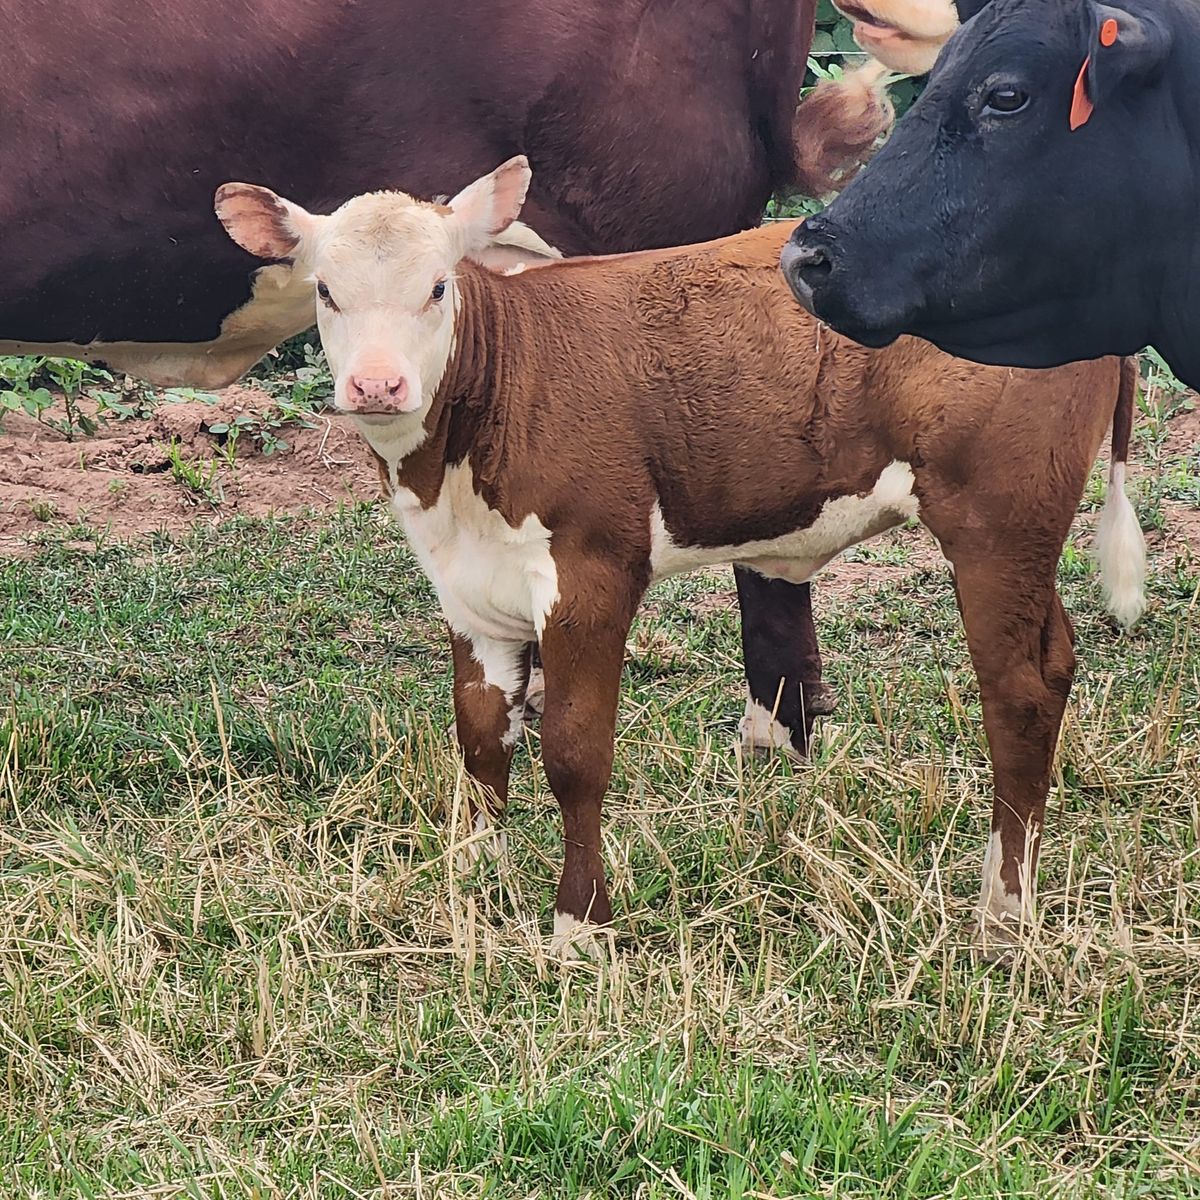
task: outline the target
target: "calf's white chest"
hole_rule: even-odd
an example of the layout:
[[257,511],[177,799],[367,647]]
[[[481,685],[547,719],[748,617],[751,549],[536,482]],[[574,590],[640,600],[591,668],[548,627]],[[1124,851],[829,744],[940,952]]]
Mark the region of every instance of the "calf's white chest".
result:
[[557,570],[550,550],[550,531],[531,513],[515,528],[476,493],[469,463],[448,467],[436,504],[424,509],[413,492],[400,488],[391,503],[413,550],[436,589],[447,621],[455,631],[476,643],[529,641],[540,635],[550,611],[558,598]]

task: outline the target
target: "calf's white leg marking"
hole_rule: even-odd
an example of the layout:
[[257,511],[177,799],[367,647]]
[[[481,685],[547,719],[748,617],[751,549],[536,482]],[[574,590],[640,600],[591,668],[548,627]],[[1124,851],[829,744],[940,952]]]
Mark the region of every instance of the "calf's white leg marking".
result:
[[456,853],[455,860],[457,874],[466,874],[485,858],[494,862],[502,858],[508,848],[506,834],[495,826],[488,812],[481,808],[476,813],[473,824],[472,836],[466,841]]
[[[1001,931],[1013,935],[1022,927],[1029,928],[1033,920],[1035,882],[1028,862],[1021,867],[1022,891],[1020,895],[1009,892],[1001,875],[1003,855],[1000,831],[991,830],[984,861],[979,916],[984,935]],[[1027,845],[1031,844],[1035,834],[1031,830],[1027,836]]]
[[545,693],[545,677],[543,668],[537,667],[531,670],[526,692],[526,705],[536,713],[540,714],[544,711]]
[[795,754],[790,731],[777,720],[773,713],[755,700],[752,696],[748,696],[744,715],[739,724],[743,748],[746,752],[763,751],[773,752],[782,751],[790,755]]
[[512,706],[509,711],[509,730],[501,737],[501,743],[507,750],[515,747],[524,726],[524,702],[522,701]]

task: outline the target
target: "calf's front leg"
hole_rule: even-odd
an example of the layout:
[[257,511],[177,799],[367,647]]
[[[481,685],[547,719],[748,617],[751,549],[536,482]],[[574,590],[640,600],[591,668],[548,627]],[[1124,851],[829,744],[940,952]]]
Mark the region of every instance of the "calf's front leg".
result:
[[[525,643],[466,638],[452,631],[453,685],[457,735],[467,770],[483,789],[482,805],[472,796],[468,813],[471,835],[483,835],[492,823],[492,816],[501,814],[507,803],[511,759],[522,728],[525,690],[529,672],[530,646]],[[479,839],[468,843],[467,860],[477,859],[480,846]]]

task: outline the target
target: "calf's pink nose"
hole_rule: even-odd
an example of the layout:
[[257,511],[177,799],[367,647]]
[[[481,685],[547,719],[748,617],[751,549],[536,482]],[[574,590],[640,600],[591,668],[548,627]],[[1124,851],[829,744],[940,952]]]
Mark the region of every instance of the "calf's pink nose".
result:
[[349,398],[356,404],[369,403],[377,403],[383,405],[388,409],[396,408],[406,401],[408,389],[407,381],[404,377],[390,378],[375,378],[360,376],[352,376],[348,381]]

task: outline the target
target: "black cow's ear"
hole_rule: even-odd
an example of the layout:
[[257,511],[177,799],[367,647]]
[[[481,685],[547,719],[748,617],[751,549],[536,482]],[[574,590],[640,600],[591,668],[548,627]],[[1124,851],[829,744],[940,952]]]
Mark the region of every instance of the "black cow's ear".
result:
[[1148,80],[1164,64],[1170,52],[1172,40],[1171,30],[1151,15],[1137,17],[1124,10],[1093,2],[1090,8],[1090,41],[1088,46],[1087,93],[1093,106],[1099,107],[1128,80]]

